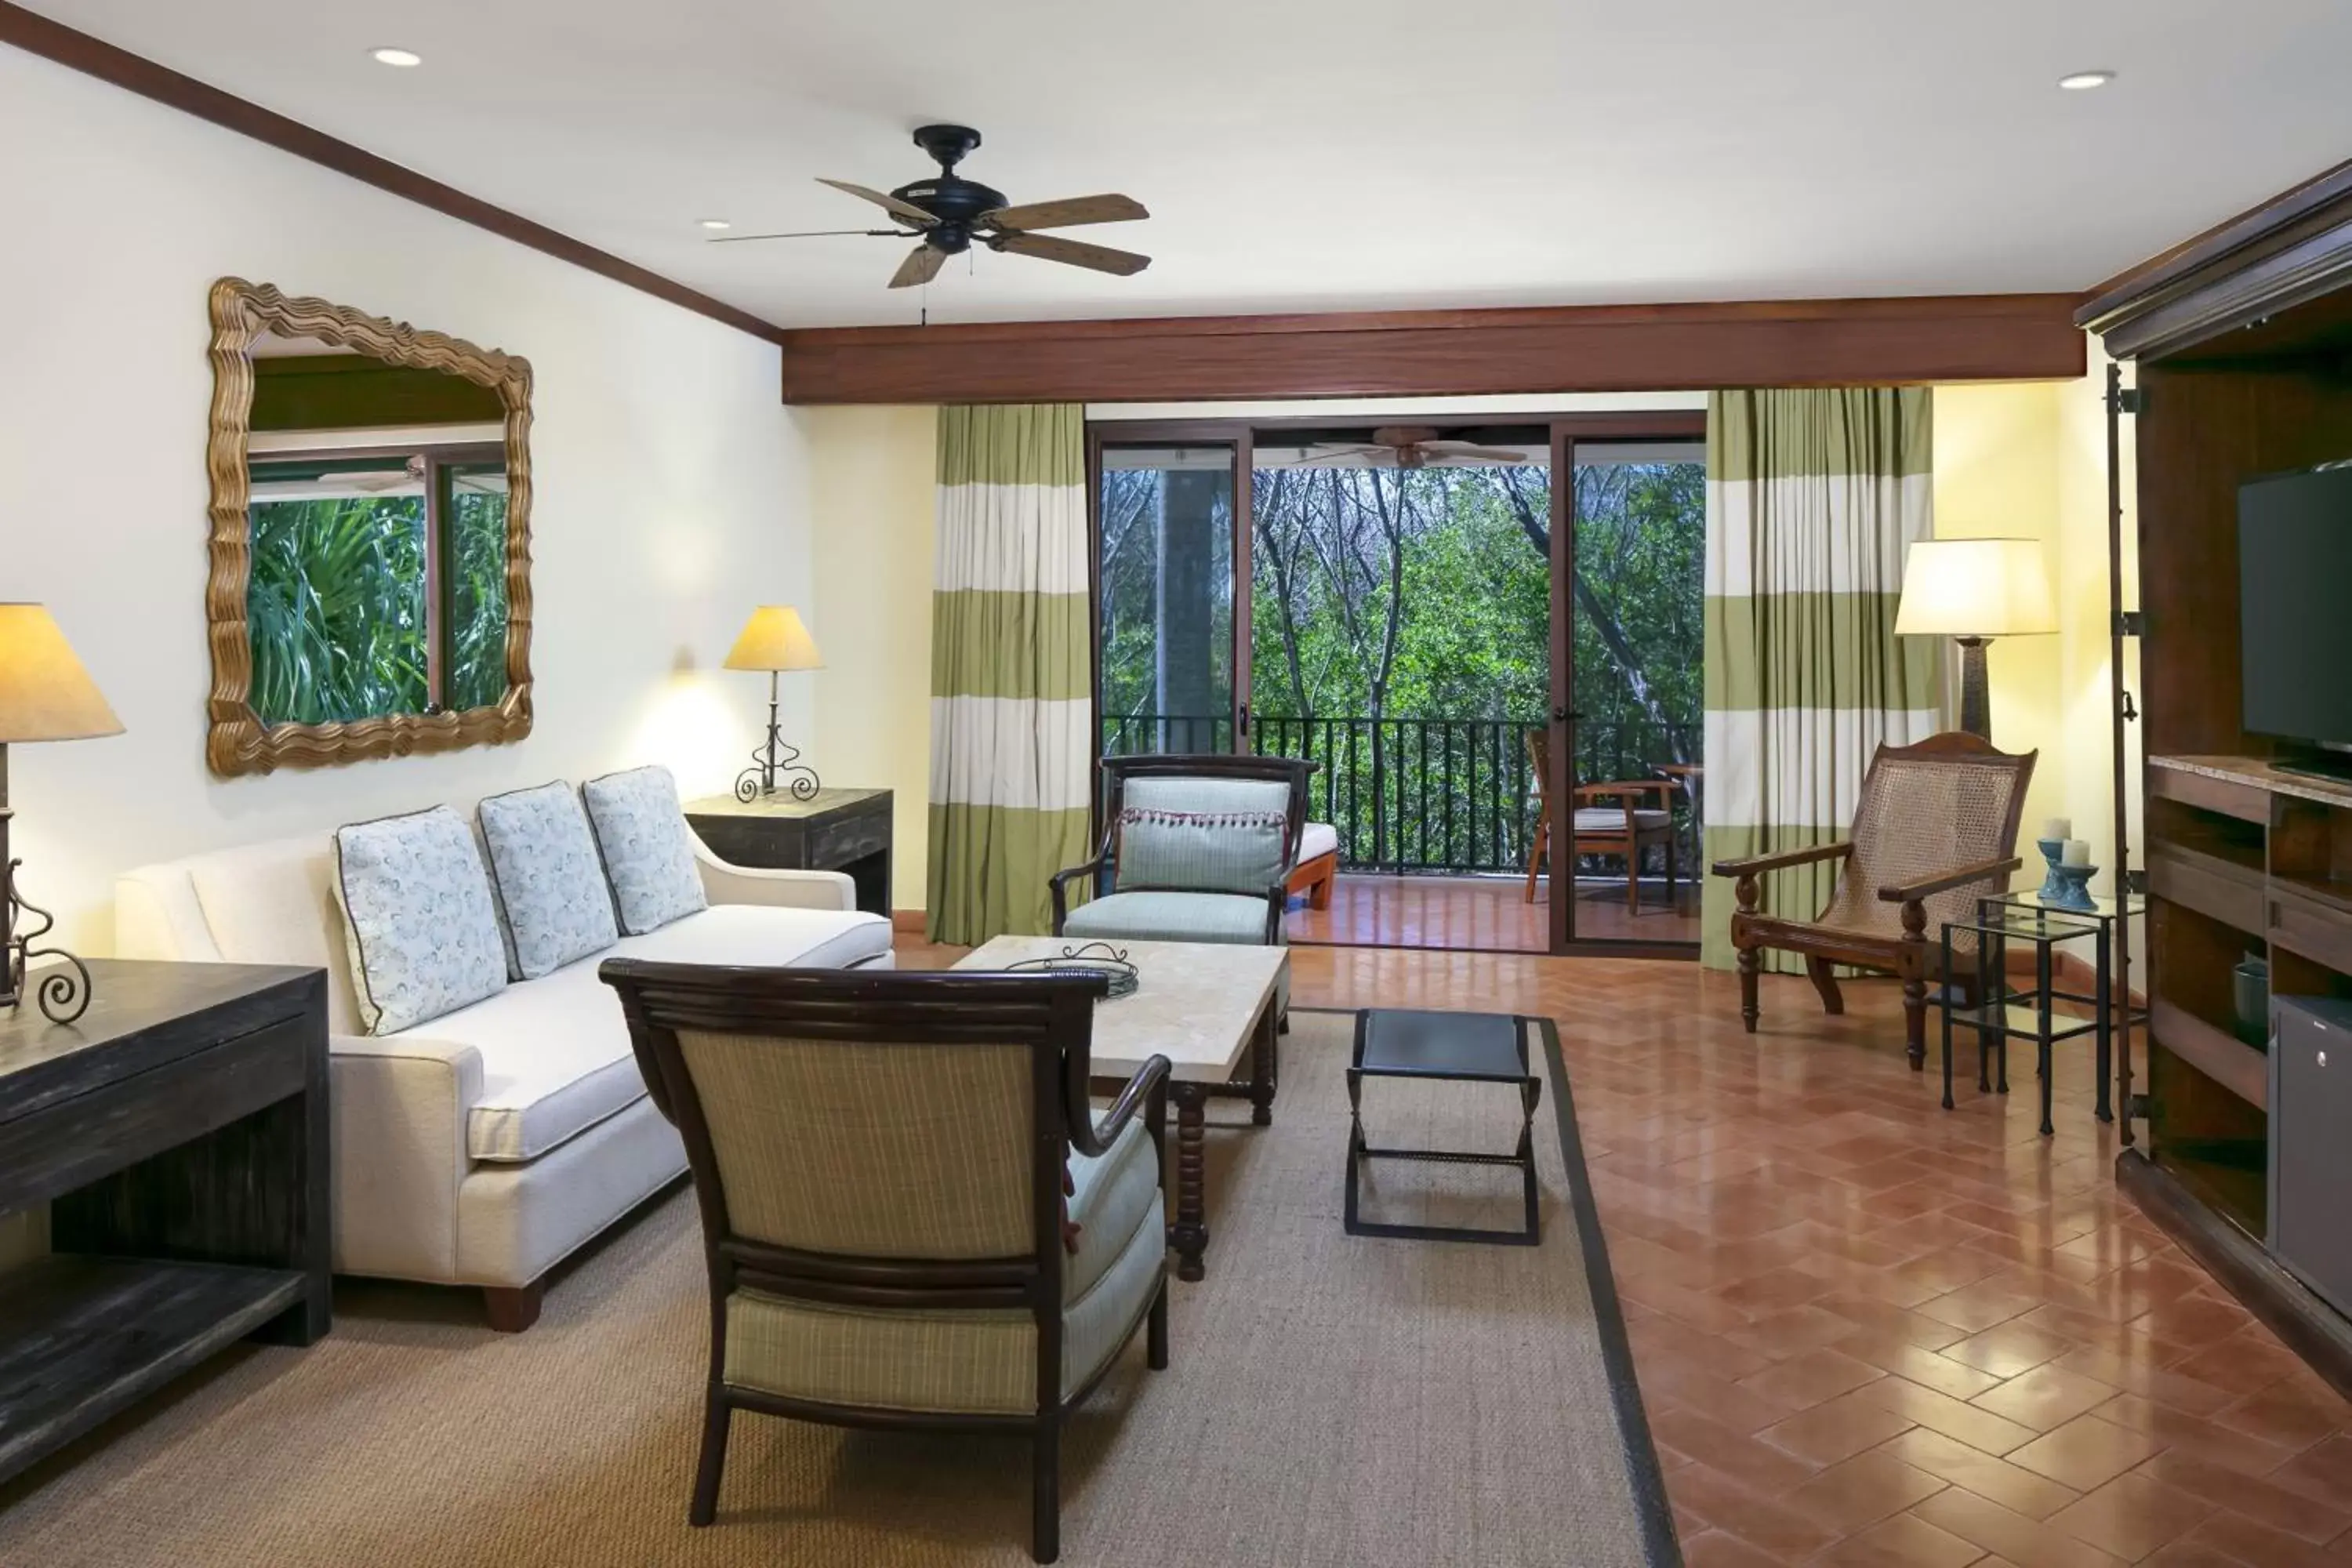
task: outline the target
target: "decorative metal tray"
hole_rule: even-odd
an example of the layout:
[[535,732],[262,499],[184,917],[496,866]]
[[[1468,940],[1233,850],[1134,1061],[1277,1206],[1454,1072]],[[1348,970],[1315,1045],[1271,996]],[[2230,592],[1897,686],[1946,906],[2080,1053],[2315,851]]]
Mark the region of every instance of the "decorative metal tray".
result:
[[1097,941],[1064,948],[1060,953],[1016,962],[1004,966],[1007,973],[1102,974],[1109,979],[1108,1000],[1134,994],[1140,981],[1137,966],[1129,961],[1126,950]]

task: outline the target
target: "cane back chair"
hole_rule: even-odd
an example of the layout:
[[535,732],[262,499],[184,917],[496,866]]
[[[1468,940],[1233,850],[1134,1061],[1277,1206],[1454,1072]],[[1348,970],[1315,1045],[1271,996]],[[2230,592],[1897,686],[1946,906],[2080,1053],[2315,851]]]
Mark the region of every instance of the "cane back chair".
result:
[[[1906,747],[1878,746],[1866,774],[1850,837],[1832,843],[1716,863],[1712,874],[1737,879],[1730,937],[1737,951],[1744,1026],[1752,1034],[1759,1024],[1759,977],[1763,949],[1800,953],[1828,1015],[1844,1011],[1833,963],[1893,972],[1903,983],[1906,1053],[1914,1071],[1924,1068],[1926,997],[1930,978],[1972,989],[1988,978],[1976,973],[1976,943],[1956,932],[1953,975],[1940,975],[1939,942],[1929,938],[1943,921],[1969,919],[1978,899],[2006,890],[2008,876],[2022,863],[2014,851],[2024,799],[2038,753],[2005,754],[1974,734],[1952,731]],[[1761,907],[1763,876],[1786,868],[1833,860],[1840,868],[1829,899],[1811,920],[1768,913]]]

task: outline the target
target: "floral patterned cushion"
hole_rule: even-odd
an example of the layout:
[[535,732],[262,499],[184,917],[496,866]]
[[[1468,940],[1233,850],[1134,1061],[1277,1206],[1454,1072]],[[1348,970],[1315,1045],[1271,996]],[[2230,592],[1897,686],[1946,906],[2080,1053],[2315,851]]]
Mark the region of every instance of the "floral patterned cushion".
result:
[[641,935],[709,906],[673,776],[657,764],[606,775],[585,784],[581,792],[615,906],[622,933]]
[[587,819],[576,793],[561,780],[540,786],[486,798],[477,805],[477,817],[488,852],[491,875],[512,942],[512,978],[534,979],[615,943],[618,936],[612,900]]
[[468,825],[445,805],[426,811],[344,826],[336,832],[336,899],[341,910],[359,1013],[369,1033],[388,1035],[479,1000],[504,988],[509,973],[488,876]]

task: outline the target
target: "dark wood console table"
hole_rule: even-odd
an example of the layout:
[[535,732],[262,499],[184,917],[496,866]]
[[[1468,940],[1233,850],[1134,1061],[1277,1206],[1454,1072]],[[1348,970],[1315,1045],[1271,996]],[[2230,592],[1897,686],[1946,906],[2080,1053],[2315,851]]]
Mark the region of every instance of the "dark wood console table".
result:
[[841,871],[853,878],[858,910],[888,917],[890,910],[893,792],[885,789],[826,788],[804,802],[782,791],[744,804],[730,795],[695,799],[683,806],[690,826],[716,855],[732,863],[755,868]]
[[241,1337],[306,1346],[330,1329],[331,1213],[325,974],[315,969],[92,960],[93,1001],[77,1024],[54,1026],[32,1005],[0,1014],[0,1211],[50,1202],[52,1255],[0,1274],[0,1479],[14,1474]]

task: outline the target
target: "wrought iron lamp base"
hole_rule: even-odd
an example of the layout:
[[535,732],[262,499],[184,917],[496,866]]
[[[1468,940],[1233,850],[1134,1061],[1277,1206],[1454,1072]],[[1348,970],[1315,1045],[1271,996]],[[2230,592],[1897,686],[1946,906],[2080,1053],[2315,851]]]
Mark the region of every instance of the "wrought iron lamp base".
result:
[[[40,1010],[55,1023],[72,1024],[87,1008],[90,999],[90,978],[85,963],[70,952],[40,941],[54,926],[54,917],[47,910],[24,901],[16,890],[16,872],[21,862],[6,857],[7,807],[0,803],[0,1007],[14,1011],[24,1000],[30,961],[44,957],[60,957],[64,963],[43,973],[32,984]],[[38,923],[25,925],[26,916]]]
[[754,765],[740,773],[732,791],[739,801],[748,804],[762,796],[776,794],[780,784],[795,800],[807,801],[817,795],[822,784],[816,771],[799,761],[802,752],[781,740],[775,673],[771,671],[770,713],[764,743],[752,752]]

